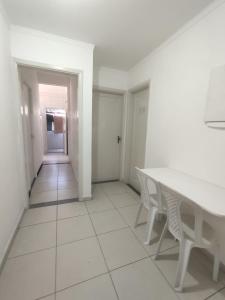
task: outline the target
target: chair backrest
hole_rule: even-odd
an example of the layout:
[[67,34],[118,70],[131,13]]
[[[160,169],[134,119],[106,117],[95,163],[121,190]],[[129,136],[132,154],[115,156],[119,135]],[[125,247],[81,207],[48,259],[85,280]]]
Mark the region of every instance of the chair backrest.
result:
[[136,173],[140,184],[141,192],[141,200],[145,207],[149,209],[152,206],[156,206],[156,204],[159,208],[160,209],[162,208],[161,193],[160,188],[158,182],[157,182],[153,180],[149,177],[144,174],[140,168],[136,167]]
[[167,217],[168,227],[169,231],[173,234],[174,237],[180,241],[183,239],[183,229],[181,217],[180,208],[182,201],[182,197],[178,194],[169,188],[165,186],[160,183],[160,189],[166,203],[167,207]]

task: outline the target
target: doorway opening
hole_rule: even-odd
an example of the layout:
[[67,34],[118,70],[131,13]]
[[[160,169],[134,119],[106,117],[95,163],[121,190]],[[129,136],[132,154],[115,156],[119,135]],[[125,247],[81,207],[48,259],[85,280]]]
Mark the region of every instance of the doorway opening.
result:
[[47,152],[50,153],[63,153],[67,154],[67,138],[66,117],[66,111],[63,109],[47,108],[46,111],[47,134]]
[[41,202],[56,203],[66,200],[73,200],[79,198],[79,170],[80,166],[79,159],[79,136],[80,138],[78,111],[78,97],[80,97],[78,85],[81,81],[77,75],[27,66],[18,65],[18,70],[21,86],[21,113],[23,128],[24,160],[27,182],[27,191],[30,196],[30,205],[39,205],[44,204]]
[[43,145],[44,151],[44,164],[52,161],[53,156],[55,161],[58,157],[61,161],[64,156],[64,160],[68,160],[68,123],[67,118],[69,106],[68,103],[69,101],[68,86],[56,84],[58,85],[54,85],[46,84],[40,83],[38,89],[39,87],[40,110],[41,108],[42,120]]

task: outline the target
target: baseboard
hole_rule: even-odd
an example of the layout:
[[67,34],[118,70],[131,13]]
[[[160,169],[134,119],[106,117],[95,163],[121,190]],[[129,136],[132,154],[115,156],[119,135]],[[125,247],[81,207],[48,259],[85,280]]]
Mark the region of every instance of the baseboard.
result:
[[127,182],[127,186],[130,188],[136,193],[140,196],[140,192],[136,190],[133,186],[128,183]]
[[43,163],[42,163],[39,168],[37,172],[37,176],[38,176],[43,166]]
[[0,274],[6,261],[7,257],[8,254],[12,243],[16,234],[20,223],[24,213],[25,209],[23,208],[18,215],[16,219],[16,221],[11,231],[11,233],[9,237],[8,242],[6,244],[5,248],[3,252],[3,256],[0,259]]
[[115,182],[119,182],[119,179],[111,179],[113,180],[109,180],[97,181],[92,181],[92,184],[99,184],[106,183]]

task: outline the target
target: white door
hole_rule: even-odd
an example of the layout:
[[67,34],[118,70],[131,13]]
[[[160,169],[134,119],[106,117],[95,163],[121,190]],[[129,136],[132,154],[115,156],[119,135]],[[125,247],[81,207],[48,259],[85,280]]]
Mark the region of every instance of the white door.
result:
[[92,182],[102,181],[113,180],[119,179],[120,175],[121,145],[122,121],[122,113],[123,97],[119,95],[107,94],[99,92],[94,92],[93,97],[93,128],[92,161]]
[[133,94],[133,112],[131,142],[130,167],[129,174],[129,182],[135,189],[139,190],[139,186],[138,181],[136,176],[135,167],[144,168],[145,158],[146,136],[147,123],[148,109],[149,89],[145,89],[140,91]]
[[24,141],[25,161],[26,172],[27,182],[27,191],[29,191],[34,177],[33,155],[32,134],[32,120],[31,122],[32,114],[30,92],[30,91],[29,87],[24,84],[22,84],[22,94],[23,114],[23,129]]

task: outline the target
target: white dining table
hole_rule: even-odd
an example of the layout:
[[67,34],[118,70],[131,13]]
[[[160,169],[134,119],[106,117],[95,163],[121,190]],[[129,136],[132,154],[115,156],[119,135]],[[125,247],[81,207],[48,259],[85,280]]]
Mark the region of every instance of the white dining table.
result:
[[205,211],[212,215],[219,217],[225,217],[225,188],[221,187],[209,182],[199,179],[187,174],[177,170],[169,168],[151,168],[147,169],[143,169],[141,170],[146,176],[151,178],[153,181],[158,182],[166,186],[182,196],[189,202],[193,204],[195,212],[195,234],[197,238],[201,239],[202,235],[203,213]]

